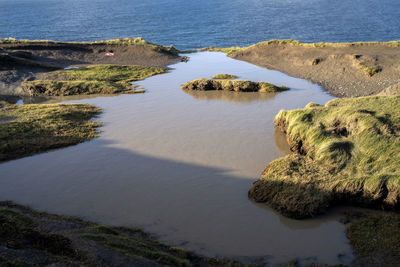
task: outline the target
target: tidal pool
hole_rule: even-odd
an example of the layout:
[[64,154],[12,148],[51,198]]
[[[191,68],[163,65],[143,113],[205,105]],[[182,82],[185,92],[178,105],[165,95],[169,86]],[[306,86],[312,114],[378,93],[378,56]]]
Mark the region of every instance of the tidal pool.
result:
[[[297,221],[283,217],[263,205],[251,202],[247,197],[247,191],[268,163],[288,152],[284,136],[274,129],[273,119],[280,109],[302,108],[309,102],[324,103],[333,97],[322,91],[320,87],[309,82],[228,58],[223,53],[203,52],[189,55],[190,62],[174,64],[169,73],[152,77],[138,83],[148,90],[145,94],[104,97],[72,101],[93,104],[105,110],[100,119],[104,124],[100,138],[75,146],[0,164],[0,195],[2,200],[12,200],[39,210],[75,216],[105,224],[131,226],[138,227],[153,234],[162,241],[206,255],[230,257],[245,261],[265,262],[273,265],[299,258],[304,263],[315,262],[327,264],[348,263],[353,259],[352,250],[346,238],[344,225],[338,222],[335,212],[316,219]],[[288,86],[292,90],[275,94],[218,92],[183,92],[179,86],[188,81],[199,78],[208,78],[219,73],[235,74],[240,78]]]

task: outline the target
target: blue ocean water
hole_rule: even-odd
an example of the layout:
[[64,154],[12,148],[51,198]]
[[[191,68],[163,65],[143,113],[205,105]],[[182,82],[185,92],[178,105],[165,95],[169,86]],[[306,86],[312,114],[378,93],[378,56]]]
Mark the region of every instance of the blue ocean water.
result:
[[0,38],[10,37],[32,39],[49,39],[61,41],[87,41],[140,36],[149,41],[165,45],[173,44],[180,49],[190,49],[208,46],[218,46],[247,45],[267,40],[287,38],[296,39],[306,42],[327,41],[337,42],[350,41],[384,41],[400,39],[400,1],[396,0],[205,0],[199,1],[189,0],[25,0],[0,0]]

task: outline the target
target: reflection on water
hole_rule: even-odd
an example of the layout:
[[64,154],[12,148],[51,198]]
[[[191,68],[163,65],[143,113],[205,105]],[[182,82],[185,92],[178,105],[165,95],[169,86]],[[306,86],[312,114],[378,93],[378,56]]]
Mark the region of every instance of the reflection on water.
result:
[[[304,221],[297,221],[284,218],[262,205],[257,205],[247,199],[247,191],[268,163],[288,152],[284,137],[274,129],[273,119],[280,109],[290,109],[303,107],[309,102],[323,103],[332,98],[314,85],[302,80],[292,78],[275,71],[269,71],[247,63],[233,60],[222,54],[205,52],[190,55],[190,62],[173,65],[174,70],[169,73],[152,77],[140,82],[148,90],[145,94],[110,97],[98,97],[74,102],[95,104],[104,110],[101,119],[104,123],[100,138],[76,146],[0,164],[0,195],[2,199],[10,199],[37,209],[77,216],[103,223],[139,227],[156,235],[163,241],[207,255],[215,255],[245,259],[263,258],[274,264],[299,258],[306,262],[317,261],[321,263],[348,263],[353,254],[346,238],[344,226],[335,220],[336,216]],[[267,94],[258,100],[250,100],[256,95],[228,96],[196,93],[196,98],[182,91],[180,85],[195,78],[210,77],[218,73],[234,73],[245,79],[289,86],[293,89],[272,96]]]
[[101,97],[113,97],[117,95],[103,95],[97,94],[99,95],[82,95],[62,96],[21,96],[21,98],[24,104],[42,104],[46,103],[47,104],[64,102],[69,101],[75,101],[80,100],[91,99]]
[[291,153],[291,151],[287,141],[286,136],[283,132],[277,129],[275,129],[274,133],[275,145],[276,149],[283,154],[286,154],[284,155]]
[[269,100],[274,97],[277,93],[268,93],[250,92],[242,93],[244,92],[224,91],[206,91],[188,90],[184,90],[184,92],[192,96],[196,99],[201,100],[213,100],[233,102],[239,103],[242,102],[265,101]]
[[11,104],[16,104],[21,98],[19,96],[9,95],[0,95],[0,101],[4,101]]

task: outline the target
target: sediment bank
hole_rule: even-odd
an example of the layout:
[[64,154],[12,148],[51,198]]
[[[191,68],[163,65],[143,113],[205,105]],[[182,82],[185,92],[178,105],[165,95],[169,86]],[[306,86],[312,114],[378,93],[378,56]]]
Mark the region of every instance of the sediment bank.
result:
[[294,40],[273,40],[271,41],[263,42],[247,47],[215,48],[216,47],[205,48],[205,50],[225,52],[229,56],[235,59],[241,60],[264,67],[280,71],[285,73],[291,76],[309,80],[319,84],[326,90],[333,95],[340,97],[353,97],[373,95],[379,93],[383,90],[400,82],[399,74],[400,70],[400,41],[386,42],[333,43],[304,43]]

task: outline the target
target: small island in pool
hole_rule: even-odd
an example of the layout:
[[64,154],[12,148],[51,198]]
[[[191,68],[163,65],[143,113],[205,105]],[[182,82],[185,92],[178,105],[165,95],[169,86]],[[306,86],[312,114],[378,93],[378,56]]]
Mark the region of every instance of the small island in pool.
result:
[[236,80],[229,80],[219,79],[215,80],[211,79],[198,79],[186,83],[182,85],[182,90],[197,90],[201,91],[218,90],[230,91],[241,92],[277,92],[289,90],[289,88],[285,86],[278,87],[278,86],[265,82],[259,82]]

